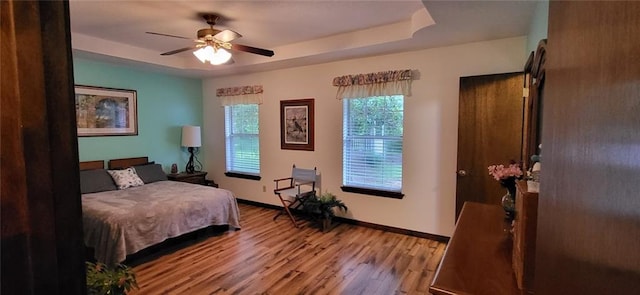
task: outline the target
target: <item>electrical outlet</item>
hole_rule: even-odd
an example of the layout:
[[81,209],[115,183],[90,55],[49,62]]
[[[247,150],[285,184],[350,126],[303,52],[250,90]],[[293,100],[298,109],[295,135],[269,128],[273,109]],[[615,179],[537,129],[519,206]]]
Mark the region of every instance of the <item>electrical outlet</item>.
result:
[[263,185],[263,189],[262,187],[263,192],[266,192],[266,185]]

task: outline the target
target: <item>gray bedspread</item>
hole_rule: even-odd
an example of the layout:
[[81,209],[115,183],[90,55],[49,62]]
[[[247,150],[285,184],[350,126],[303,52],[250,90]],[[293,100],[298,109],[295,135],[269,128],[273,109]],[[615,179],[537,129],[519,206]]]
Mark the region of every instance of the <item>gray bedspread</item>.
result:
[[230,229],[239,229],[239,212],[235,198],[230,191],[206,186],[172,181],[160,181],[129,189],[86,194],[82,195],[84,238],[86,245],[95,249],[95,256],[98,261],[110,264],[121,262],[129,255],[170,238],[212,225],[229,225]]

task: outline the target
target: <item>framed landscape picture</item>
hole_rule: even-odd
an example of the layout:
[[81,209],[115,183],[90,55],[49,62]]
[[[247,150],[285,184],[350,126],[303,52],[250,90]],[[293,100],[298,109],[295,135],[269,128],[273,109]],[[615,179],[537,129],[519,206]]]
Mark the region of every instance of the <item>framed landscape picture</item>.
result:
[[126,135],[138,135],[137,120],[137,94],[135,90],[118,89],[79,85],[75,85],[75,94],[77,130],[78,136],[103,136]]
[[280,101],[281,136],[281,149],[301,150],[314,151],[314,99],[309,99],[287,100]]

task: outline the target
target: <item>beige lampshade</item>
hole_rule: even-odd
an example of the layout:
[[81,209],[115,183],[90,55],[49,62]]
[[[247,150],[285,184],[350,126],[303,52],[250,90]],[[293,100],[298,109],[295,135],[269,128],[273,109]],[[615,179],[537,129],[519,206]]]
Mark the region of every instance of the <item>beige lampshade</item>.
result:
[[182,146],[185,147],[201,147],[201,137],[200,126],[183,126],[182,129]]

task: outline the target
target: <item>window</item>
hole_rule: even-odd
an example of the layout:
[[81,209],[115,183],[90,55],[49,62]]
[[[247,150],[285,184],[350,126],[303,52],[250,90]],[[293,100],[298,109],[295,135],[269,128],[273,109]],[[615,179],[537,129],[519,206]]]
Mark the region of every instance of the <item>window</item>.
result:
[[259,179],[260,169],[259,135],[258,104],[238,104],[225,106],[225,129],[226,151],[226,170],[228,176],[243,177],[253,179]]
[[402,180],[403,113],[404,96],[400,95],[351,99],[343,99],[343,190],[347,191],[401,198]]

